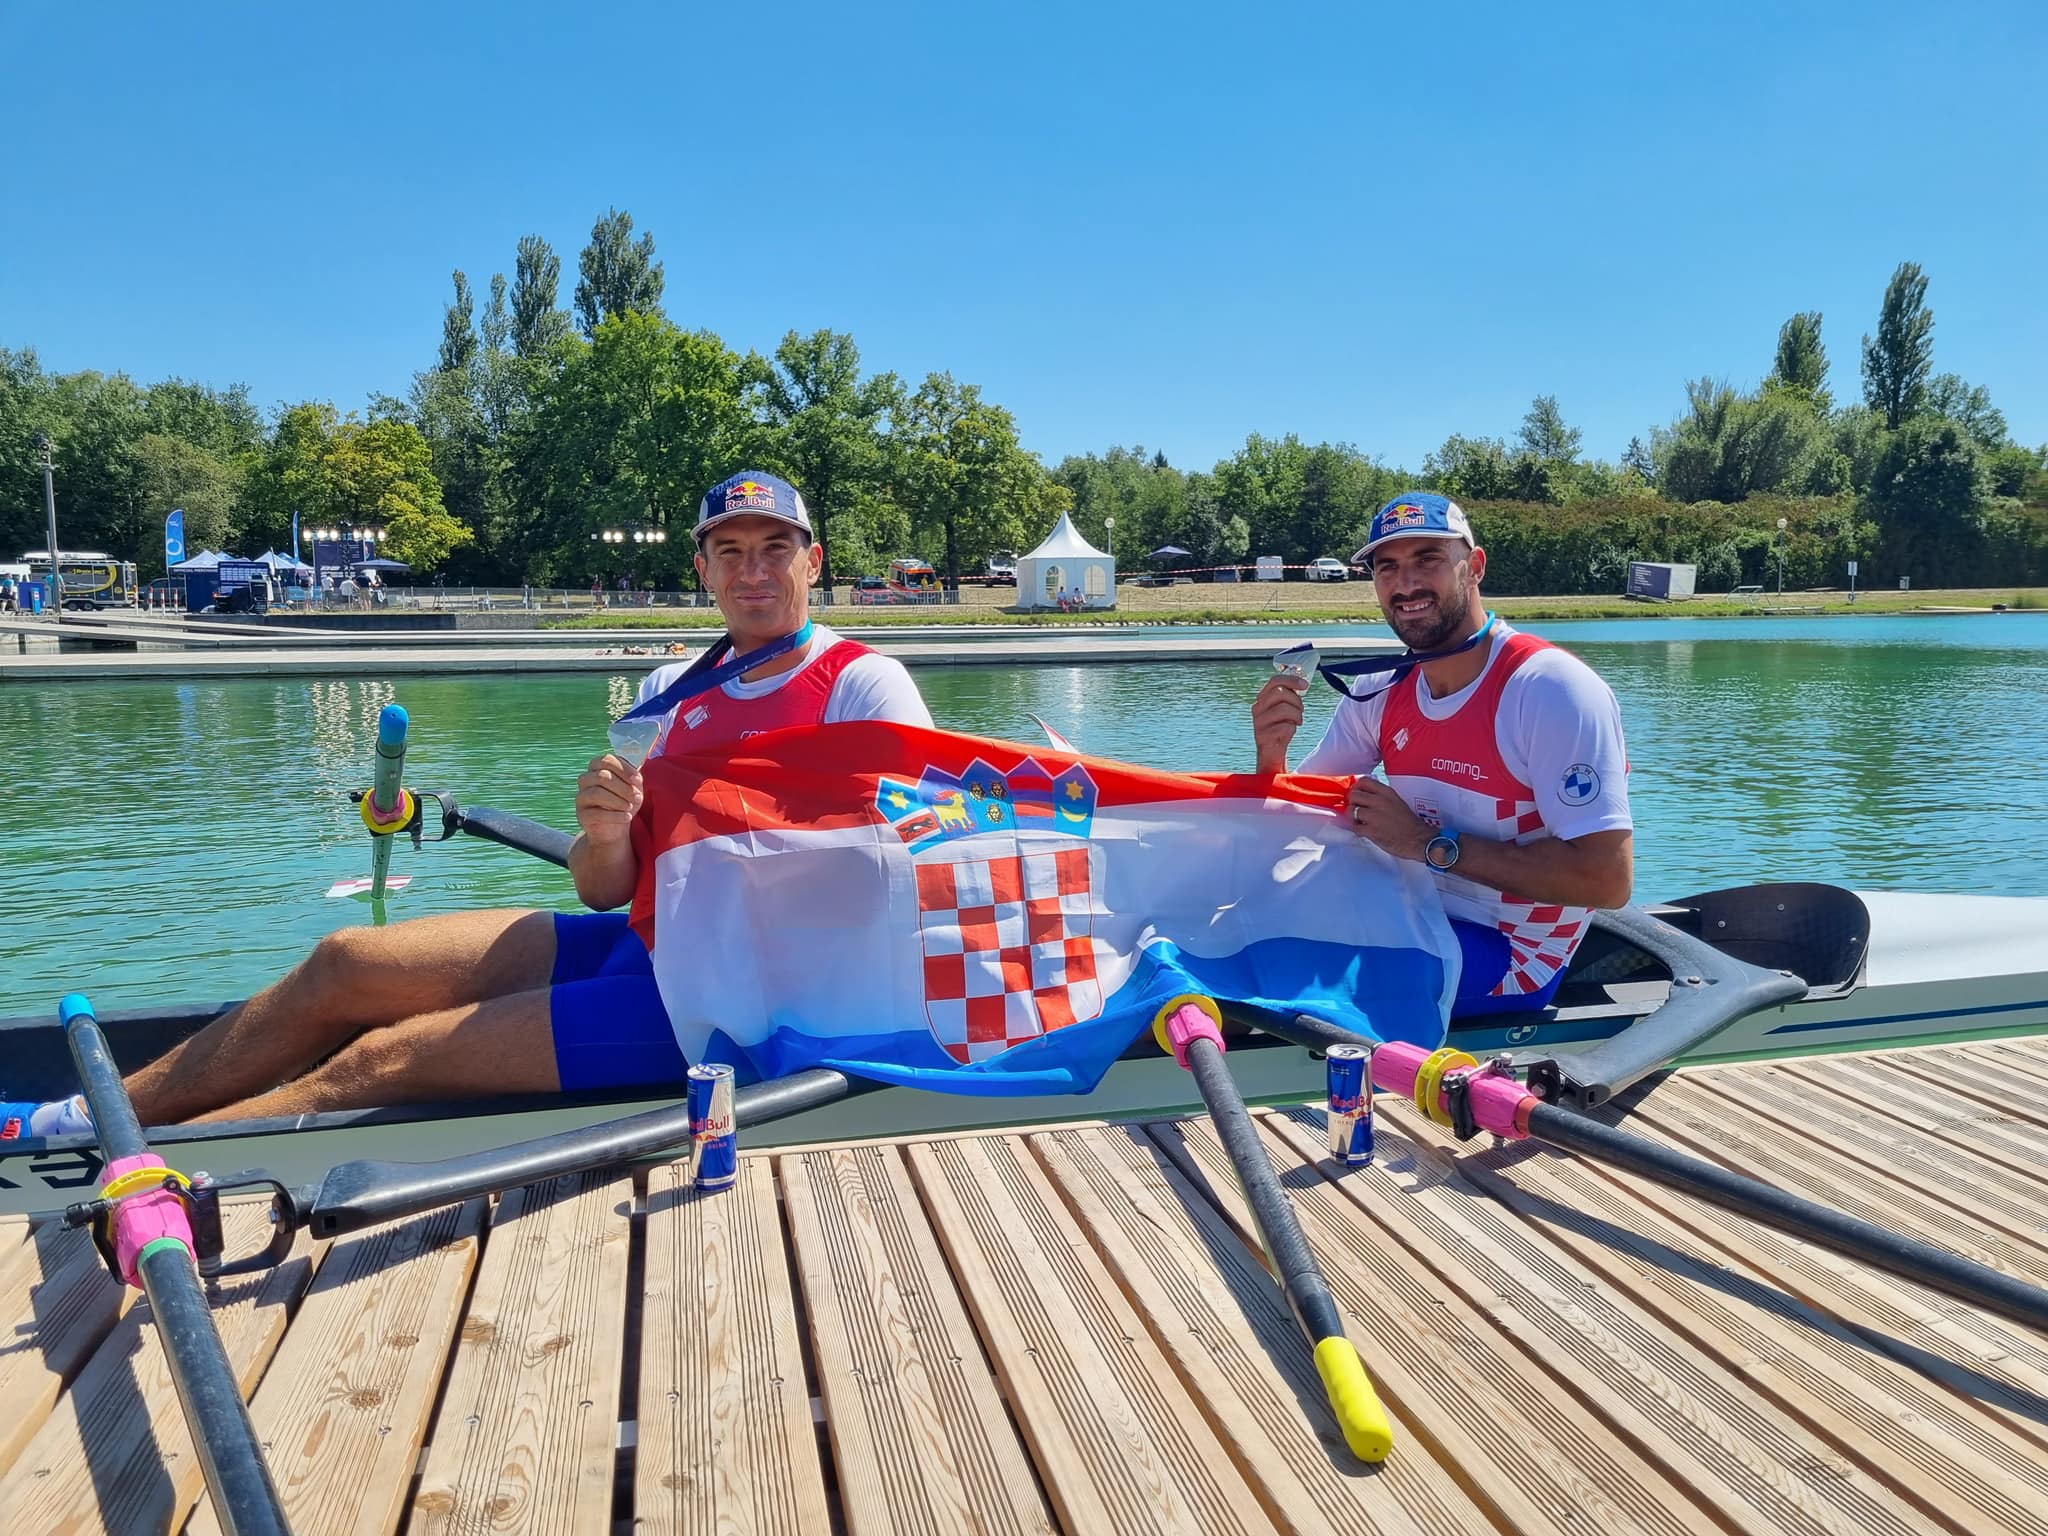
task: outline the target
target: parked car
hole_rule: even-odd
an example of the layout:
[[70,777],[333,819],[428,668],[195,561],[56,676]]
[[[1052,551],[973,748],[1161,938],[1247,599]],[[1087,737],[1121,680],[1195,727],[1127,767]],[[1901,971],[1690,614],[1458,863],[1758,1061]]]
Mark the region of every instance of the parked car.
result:
[[1310,561],[1306,568],[1305,576],[1308,581],[1345,581],[1349,579],[1350,569],[1346,563],[1333,557],[1321,557]]
[[1015,554],[1005,552],[990,555],[985,564],[984,574],[979,578],[984,586],[1007,585],[1015,586],[1017,579]]
[[880,576],[869,575],[855,578],[852,584],[851,602],[856,605],[888,604],[897,601],[897,596],[886,579]]

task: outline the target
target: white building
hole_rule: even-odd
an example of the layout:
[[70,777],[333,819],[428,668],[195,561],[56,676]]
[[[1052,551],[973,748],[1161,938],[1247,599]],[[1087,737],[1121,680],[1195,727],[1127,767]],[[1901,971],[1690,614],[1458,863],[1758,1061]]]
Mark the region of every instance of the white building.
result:
[[1091,609],[1112,608],[1116,605],[1116,571],[1113,557],[1089,544],[1074,528],[1069,515],[1063,513],[1054,529],[1040,545],[1017,562],[1017,606],[1021,609],[1058,609],[1062,594],[1078,595],[1080,606]]

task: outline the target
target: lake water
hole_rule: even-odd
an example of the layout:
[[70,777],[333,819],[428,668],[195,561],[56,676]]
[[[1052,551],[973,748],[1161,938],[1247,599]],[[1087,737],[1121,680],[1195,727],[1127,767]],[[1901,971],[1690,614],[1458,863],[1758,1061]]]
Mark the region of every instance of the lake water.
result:
[[[243,995],[295,961],[324,931],[369,917],[365,905],[323,897],[333,879],[368,872],[368,841],[344,792],[367,782],[377,711],[396,699],[413,717],[407,782],[571,827],[574,780],[641,675],[598,676],[122,682],[0,686],[0,748],[9,764],[0,852],[0,1014],[41,1010],[66,990],[89,990],[104,1008]],[[1607,678],[1621,700],[1630,747],[1640,900],[1762,879],[1818,879],[1865,887],[2048,895],[2048,613],[1987,616],[1555,623],[1526,626],[1577,651]],[[1260,662],[929,668],[915,672],[940,723],[976,733],[1036,741],[1035,712],[1090,752],[1184,769],[1249,769],[1248,701],[1271,670]],[[482,905],[574,905],[566,873],[466,838],[394,854],[392,871],[417,877],[389,906],[394,918]],[[1337,695],[1316,688],[1302,747],[1319,732]],[[1318,632],[1358,632],[1341,625],[1275,628],[1275,648]]]

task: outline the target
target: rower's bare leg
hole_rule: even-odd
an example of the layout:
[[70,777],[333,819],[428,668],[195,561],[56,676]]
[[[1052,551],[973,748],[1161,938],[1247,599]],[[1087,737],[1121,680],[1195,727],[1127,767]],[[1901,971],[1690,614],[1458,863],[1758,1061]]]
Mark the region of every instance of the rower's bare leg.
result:
[[309,1072],[273,1090],[197,1117],[199,1121],[287,1116],[433,1100],[524,1093],[556,1093],[560,1088],[553,1038],[550,989],[542,988],[426,1014],[364,1032]]
[[188,1120],[267,1091],[302,1074],[360,1034],[430,1013],[548,987],[556,955],[552,913],[533,910],[497,910],[430,916],[384,927],[350,927],[324,937],[300,966],[126,1079],[138,1117],[146,1127]]

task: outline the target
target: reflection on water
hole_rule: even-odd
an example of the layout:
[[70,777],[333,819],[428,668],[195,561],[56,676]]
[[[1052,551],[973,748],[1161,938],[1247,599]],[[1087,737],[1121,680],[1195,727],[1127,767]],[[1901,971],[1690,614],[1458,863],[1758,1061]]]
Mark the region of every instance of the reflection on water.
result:
[[[9,899],[0,931],[0,1013],[45,1006],[66,990],[88,989],[107,1007],[243,994],[298,958],[322,932],[369,917],[367,906],[323,899],[329,882],[368,871],[368,844],[346,792],[368,783],[378,710],[395,699],[411,713],[407,781],[569,827],[576,777],[653,661],[612,676],[491,676],[362,682],[325,679],[0,686],[0,742],[10,767],[0,865]],[[1819,878],[1872,886],[2048,894],[2048,786],[2037,766],[2048,737],[2048,614],[1987,618],[1533,626],[1575,649],[1611,681],[1625,709],[1639,836],[1639,893],[1654,898],[1760,878]],[[1264,660],[1225,663],[922,669],[916,674],[941,723],[977,733],[1035,742],[1034,713],[1089,751],[1183,769],[1249,769],[1248,702],[1271,668]],[[393,870],[417,878],[389,907],[394,918],[482,905],[570,905],[574,898],[565,873],[471,839],[394,852]],[[1338,695],[1314,687],[1305,739],[1319,732]]]

